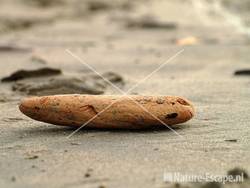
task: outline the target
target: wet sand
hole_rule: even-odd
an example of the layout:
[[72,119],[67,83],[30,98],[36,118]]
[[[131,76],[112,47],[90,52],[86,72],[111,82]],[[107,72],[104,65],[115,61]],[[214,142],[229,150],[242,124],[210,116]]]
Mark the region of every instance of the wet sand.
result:
[[[75,1],[49,5],[23,4],[21,0],[11,1],[1,0],[0,39],[0,61],[0,77],[5,77],[20,69],[33,70],[45,67],[60,69],[64,75],[76,77],[94,74],[83,64],[66,52],[67,49],[84,60],[99,73],[113,72],[122,77],[124,84],[118,85],[125,92],[171,57],[184,49],[182,53],[133,90],[129,94],[158,95],[173,95],[182,96],[192,101],[195,105],[197,115],[190,121],[174,128],[181,137],[168,130],[127,131],[97,130],[82,130],[69,139],[66,138],[74,129],[50,125],[34,121],[22,115],[18,109],[19,100],[30,95],[25,92],[13,91],[13,83],[1,83],[0,102],[1,111],[0,148],[0,187],[143,187],[168,187],[173,185],[163,181],[164,172],[178,172],[197,175],[208,173],[216,175],[225,175],[227,171],[235,167],[240,167],[250,171],[249,159],[250,153],[250,130],[249,126],[250,116],[249,86],[250,76],[235,76],[234,72],[241,69],[249,68],[250,56],[249,52],[250,46],[249,38],[220,15],[205,11],[191,1],[135,1],[131,3],[99,4],[89,5]],[[177,46],[179,40],[191,36],[197,39],[193,45]],[[103,94],[121,94],[116,89],[104,84]],[[157,21],[145,22],[153,17]],[[244,183],[236,186],[248,187]],[[47,82],[49,78],[39,78]]]

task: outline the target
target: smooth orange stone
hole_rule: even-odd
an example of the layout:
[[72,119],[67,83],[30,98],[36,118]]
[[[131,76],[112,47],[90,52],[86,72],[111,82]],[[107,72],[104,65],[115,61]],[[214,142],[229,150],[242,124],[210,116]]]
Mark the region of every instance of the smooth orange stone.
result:
[[192,104],[187,100],[183,98],[174,96],[152,96],[130,95],[126,96],[120,95],[54,95],[56,96],[33,97],[22,100],[19,107],[21,112],[33,119],[40,121],[57,125],[72,126],[78,127],[88,122],[87,127],[104,128],[135,129],[155,127],[162,127],[166,125],[172,125],[185,122],[191,119],[194,115],[194,109]]

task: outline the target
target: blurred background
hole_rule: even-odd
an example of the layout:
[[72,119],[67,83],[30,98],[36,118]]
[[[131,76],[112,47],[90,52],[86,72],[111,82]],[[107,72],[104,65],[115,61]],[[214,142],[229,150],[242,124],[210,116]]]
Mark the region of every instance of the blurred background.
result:
[[[6,62],[0,73],[6,76],[12,72],[25,68],[52,67],[57,68],[66,73],[81,74],[83,70],[91,73],[90,69],[71,56],[76,55],[102,73],[108,73],[108,77],[115,74],[126,79],[127,84],[123,84],[125,88],[136,83],[140,79],[144,77],[172,56],[187,47],[188,51],[175,60],[188,63],[169,63],[168,68],[159,70],[166,73],[166,82],[178,76],[186,77],[190,86],[190,81],[197,80],[190,71],[204,67],[206,63],[196,65],[195,60],[206,61],[202,53],[208,51],[209,61],[219,60],[208,48],[212,46],[220,48],[219,53],[226,59],[230,59],[228,52],[224,51],[225,46],[244,46],[249,44],[249,1],[217,0],[188,0],[166,1],[161,0],[153,1],[141,0],[133,1],[119,0],[115,1],[83,0],[74,0],[70,1],[62,0],[1,0],[0,24],[1,52],[13,52],[12,55],[2,53],[2,60]],[[156,94],[165,94],[156,82],[151,84]],[[48,93],[71,93],[76,91],[54,91]],[[169,85],[169,90],[176,94],[174,83],[173,88]],[[24,90],[24,87],[14,86],[18,90]],[[147,93],[148,89],[142,88],[142,92]],[[69,54],[66,50],[70,50],[73,54]],[[107,91],[108,94],[116,91]],[[26,53],[14,53],[20,51]],[[205,71],[206,75],[211,71]]]

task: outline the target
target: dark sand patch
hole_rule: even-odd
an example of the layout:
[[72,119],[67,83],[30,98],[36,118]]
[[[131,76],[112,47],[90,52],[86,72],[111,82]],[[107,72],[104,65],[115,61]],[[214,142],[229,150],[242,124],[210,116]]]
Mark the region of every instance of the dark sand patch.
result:
[[25,93],[29,95],[44,95],[63,94],[72,94],[76,93],[87,94],[100,94],[104,93],[104,86],[103,86],[98,82],[94,79],[88,78],[84,79],[86,78],[68,77],[64,76],[62,77],[58,77],[47,79],[39,80],[26,80],[21,82],[17,82],[12,86],[13,91],[17,91]]
[[30,52],[32,49],[31,48],[23,47],[15,45],[9,44],[0,44],[0,52],[5,52],[3,53],[8,52],[15,52],[13,53],[20,52]]
[[160,21],[153,17],[151,17],[145,16],[145,17],[134,19],[128,19],[126,25],[128,28],[132,28],[149,29],[159,29],[170,30],[174,30],[178,28],[177,23],[173,22],[166,22]]
[[13,73],[9,76],[2,78],[1,82],[8,82],[20,80],[27,78],[44,77],[58,75],[62,73],[61,70],[47,67],[43,68],[42,68],[34,70],[19,70]]
[[250,69],[241,69],[243,70],[238,70],[234,72],[234,75],[239,76],[250,76]]

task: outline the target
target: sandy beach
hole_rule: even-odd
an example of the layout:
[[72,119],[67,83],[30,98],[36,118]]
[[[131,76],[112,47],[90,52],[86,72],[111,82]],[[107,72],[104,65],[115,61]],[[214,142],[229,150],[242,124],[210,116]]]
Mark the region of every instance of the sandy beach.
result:
[[[182,174],[197,175],[208,174],[222,176],[227,174],[230,169],[239,168],[250,173],[250,115],[250,86],[250,76],[235,75],[235,71],[249,69],[250,55],[250,40],[247,25],[238,14],[224,6],[225,13],[202,1],[183,0],[169,1],[156,0],[116,1],[62,1],[0,0],[0,77],[5,78],[19,70],[40,70],[45,67],[51,69],[44,72],[39,71],[26,79],[11,77],[0,84],[0,187],[16,187],[20,188],[39,187],[56,187],[60,188],[87,187],[99,188],[136,187],[203,187],[201,183],[189,183],[177,184],[164,181],[164,174],[178,172]],[[30,96],[70,93],[112,95],[123,94],[96,75],[96,71],[125,92],[138,83],[141,83],[127,94],[140,95],[165,95],[182,96],[193,102],[196,112],[195,117],[186,123],[174,126],[176,133],[168,129],[144,130],[113,130],[83,129],[67,139],[74,129],[35,121],[23,115],[18,108],[21,99]],[[249,180],[246,179],[242,184],[215,184],[222,187],[249,187]],[[154,71],[150,78],[141,81]],[[48,75],[38,77],[39,73]],[[232,22],[232,15],[237,21]]]

